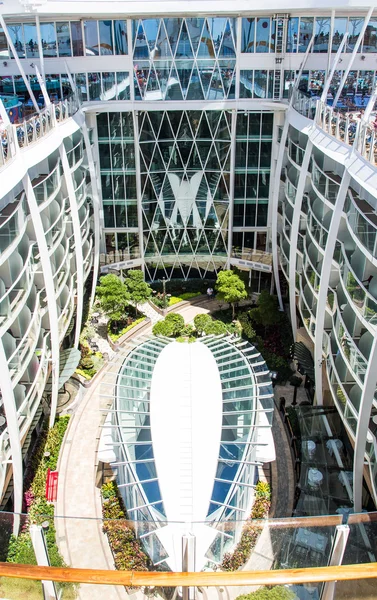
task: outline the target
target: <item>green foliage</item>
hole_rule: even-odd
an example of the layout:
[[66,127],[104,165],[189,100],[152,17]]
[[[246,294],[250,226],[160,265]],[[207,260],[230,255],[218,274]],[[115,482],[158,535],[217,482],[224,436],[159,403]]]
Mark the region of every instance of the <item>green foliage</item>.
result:
[[175,313],[171,313],[166,316],[164,320],[159,321],[153,326],[152,333],[157,336],[158,335],[169,337],[176,337],[184,335],[184,330],[185,326],[184,319],[181,315]]
[[116,334],[111,332],[111,323],[109,323],[108,328],[108,334],[110,338],[114,343],[118,340],[126,333],[140,323],[146,319],[145,315],[144,317],[137,319],[117,333]]
[[188,337],[193,336],[193,335],[195,331],[194,327],[190,324],[185,324],[182,330],[182,336],[186,336]]
[[208,314],[199,314],[194,317],[194,324],[196,329],[199,336],[203,334],[205,332],[205,328],[211,323],[212,319],[210,315]]
[[204,331],[205,335],[222,335],[228,333],[227,327],[226,326],[222,321],[216,320],[211,319],[211,320],[206,326]]
[[252,324],[252,319],[250,318],[250,314],[255,311],[249,311],[247,312],[241,313],[238,317],[238,319],[241,325],[243,334],[251,341],[253,341],[256,337],[256,332]]
[[135,537],[134,531],[127,522],[125,512],[123,508],[123,503],[119,497],[117,487],[115,482],[110,482],[103,485],[101,489],[103,499],[104,499],[102,507],[103,517],[103,530],[107,535],[108,539],[114,558],[115,567],[119,570],[126,570],[147,571],[151,564],[150,560],[143,550],[141,543]]
[[249,313],[251,318],[257,323],[262,325],[266,327],[278,324],[281,320],[281,314],[278,309],[277,298],[276,296],[272,296],[267,290],[263,290],[260,294],[258,300],[258,306]]
[[186,292],[178,295],[181,301],[190,299],[202,295],[202,293],[198,291],[196,292]]
[[125,287],[130,297],[131,301],[135,303],[136,307],[141,303],[145,302],[149,299],[152,294],[151,286],[145,282],[143,272],[140,270],[129,270],[127,273],[127,277],[124,282]]
[[93,359],[89,356],[82,359],[81,359],[80,363],[80,367],[84,370],[92,369],[94,366]]
[[235,315],[235,303],[239,302],[247,297],[247,292],[244,283],[238,275],[231,270],[227,270],[219,273],[216,282],[215,286],[218,293],[218,297],[231,304],[233,313],[233,320]]
[[235,600],[294,600],[295,594],[285,587],[281,586],[276,586],[272,587],[264,587],[260,588],[254,592],[238,596]]
[[262,529],[259,524],[253,522],[254,519],[263,519],[267,517],[270,506],[271,493],[269,484],[265,482],[258,482],[255,489],[255,497],[254,502],[250,516],[243,529],[240,540],[232,553],[226,553],[221,564],[221,568],[226,571],[234,571],[242,567],[248,560],[256,544]]
[[160,336],[173,337],[173,325],[168,323],[164,320],[163,320],[156,322],[152,329],[152,333],[156,336]]
[[165,322],[170,324],[173,328],[173,335],[176,336],[181,335],[185,326],[184,319],[181,314],[171,313],[165,317]]
[[106,483],[102,485],[101,490],[102,496],[105,500],[109,498],[116,497],[117,495],[117,489],[115,483],[111,481]]
[[118,321],[123,319],[128,304],[131,298],[129,291],[125,284],[114,274],[109,274],[100,278],[100,284],[96,290],[97,295],[101,308],[105,314],[109,316],[110,320],[114,321]]
[[[49,557],[52,566],[65,566],[63,559],[59,552],[56,541],[56,532],[54,524],[54,505],[48,503],[45,497],[46,481],[48,468],[56,470],[61,446],[69,421],[70,416],[58,417],[53,427],[45,433],[33,457],[33,462],[36,468],[32,482],[27,494],[31,498],[28,508],[28,518],[25,530],[17,537],[11,536],[8,550],[7,561],[24,564],[36,564],[35,557],[28,527],[32,524],[40,525],[44,521],[49,520],[49,527],[45,536]],[[69,589],[73,590],[73,585],[65,584]],[[49,457],[44,455],[49,452]]]

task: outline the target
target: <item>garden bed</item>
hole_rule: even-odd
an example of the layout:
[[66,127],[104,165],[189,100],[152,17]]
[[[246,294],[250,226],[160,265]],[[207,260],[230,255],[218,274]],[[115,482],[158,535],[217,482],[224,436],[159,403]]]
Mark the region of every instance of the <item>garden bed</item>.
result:
[[253,523],[253,520],[259,520],[267,518],[270,506],[271,495],[269,483],[259,481],[256,486],[255,491],[255,499],[250,516],[243,529],[240,540],[232,553],[226,553],[221,564],[221,568],[226,571],[234,571],[239,569],[245,565],[249,559],[253,551],[262,532],[262,528],[260,523]]
[[104,483],[101,489],[103,524],[103,530],[107,537],[113,555],[115,567],[118,570],[148,571],[151,565],[151,561],[144,551],[140,541],[136,539],[134,531],[127,520],[126,513],[122,500],[119,495],[118,489],[115,482]]
[[[25,479],[24,509],[27,514],[27,520],[18,537],[11,535],[6,560],[7,562],[23,564],[37,564],[29,530],[30,525],[40,525],[46,521],[50,524],[44,534],[51,566],[62,567],[66,566],[57,546],[54,518],[55,506],[47,501],[45,497],[47,473],[49,468],[56,471],[61,446],[71,417],[67,416],[58,417],[53,427],[48,429],[46,424],[36,449],[26,468]],[[39,598],[40,582],[30,582],[21,580],[17,583],[2,578],[0,584],[1,592],[11,599],[15,598]],[[71,583],[62,584],[64,588],[64,598],[72,599],[76,597],[75,588]]]
[[118,337],[116,343],[112,340],[109,334],[108,335],[107,340],[111,348],[116,352],[121,344],[122,345],[125,341],[141,331],[145,328],[149,326],[151,321],[149,317],[143,317],[138,320],[134,321],[131,325],[126,327],[126,331],[122,333],[120,337]]

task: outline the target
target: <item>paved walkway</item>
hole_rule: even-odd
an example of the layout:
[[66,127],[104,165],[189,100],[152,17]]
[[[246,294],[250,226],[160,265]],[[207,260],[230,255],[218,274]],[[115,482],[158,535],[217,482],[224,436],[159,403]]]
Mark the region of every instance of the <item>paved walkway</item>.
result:
[[[56,520],[58,545],[67,564],[79,568],[105,569],[110,570],[114,568],[112,555],[106,538],[101,529],[101,506],[100,491],[96,484],[97,461],[96,454],[100,433],[100,425],[102,418],[101,408],[105,408],[101,403],[99,394],[100,378],[94,387],[88,389],[84,398],[71,420],[61,455],[59,469],[59,482],[56,514],[65,516]],[[79,600],[123,600],[128,597],[123,587],[116,586],[94,585],[82,584],[79,589]]]

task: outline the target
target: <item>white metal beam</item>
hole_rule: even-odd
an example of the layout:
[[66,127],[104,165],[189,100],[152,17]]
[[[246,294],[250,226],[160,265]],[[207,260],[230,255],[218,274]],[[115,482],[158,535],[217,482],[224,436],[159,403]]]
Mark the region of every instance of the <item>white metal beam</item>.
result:
[[323,400],[322,370],[323,354],[323,337],[325,317],[328,289],[332,267],[332,263],[337,237],[345,200],[346,198],[351,177],[349,171],[345,169],[342,177],[334,207],[322,263],[321,278],[318,296],[315,333],[314,350],[314,364],[316,391],[316,401],[317,405],[323,405]]
[[77,301],[76,322],[74,346],[78,349],[81,329],[83,310],[84,282],[84,275],[83,254],[81,229],[77,203],[76,194],[74,187],[72,174],[69,165],[66,150],[63,142],[59,148],[59,152],[68,194],[75,246],[75,254],[77,290]]
[[0,386],[5,413],[12,458],[13,479],[14,493],[14,512],[13,531],[14,535],[18,535],[20,523],[20,515],[22,511],[23,487],[23,475],[22,452],[16,405],[12,383],[2,338],[0,338],[0,371],[1,375],[0,382]]
[[228,241],[228,246],[227,269],[230,269],[230,262],[232,254],[233,225],[234,203],[235,168],[236,142],[237,111],[233,108],[231,116],[231,136],[230,159],[230,171],[229,198]]
[[292,331],[294,341],[296,341],[297,331],[296,306],[296,288],[295,284],[297,252],[298,234],[301,215],[300,216],[305,187],[313,145],[309,138],[308,138],[302,163],[297,187],[296,191],[292,223],[290,242],[289,263],[289,296],[290,312]]
[[56,414],[58,394],[59,365],[60,359],[58,314],[54,282],[52,269],[47,242],[39,208],[29,174],[27,173],[23,178],[23,183],[30,212],[32,219],[36,240],[38,246],[46,293],[48,309],[51,341],[52,363],[52,379],[51,402],[49,425],[51,428],[54,424]]
[[350,59],[345,70],[341,81],[339,85],[338,90],[333,103],[333,107],[336,108],[337,103],[344,86],[350,70],[352,66],[357,53],[360,46],[363,40],[366,29],[368,25],[374,9],[374,6],[371,6],[369,9],[364,21],[362,28],[360,32],[354,48],[351,55]]

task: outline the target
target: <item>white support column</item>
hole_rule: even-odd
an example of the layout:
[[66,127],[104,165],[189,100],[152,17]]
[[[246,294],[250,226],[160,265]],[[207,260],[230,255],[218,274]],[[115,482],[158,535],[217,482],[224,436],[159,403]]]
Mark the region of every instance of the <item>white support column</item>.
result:
[[289,262],[289,296],[290,312],[292,331],[294,341],[296,341],[297,332],[296,311],[296,288],[295,283],[296,267],[297,251],[298,235],[302,203],[309,166],[313,145],[309,138],[308,138],[296,191],[294,209],[293,213],[290,243]]
[[237,58],[236,62],[235,81],[235,98],[237,99],[239,98],[240,82],[240,62],[241,50],[242,28],[242,17],[238,17],[236,24],[236,54]]
[[51,105],[51,101],[46,88],[44,76],[42,76],[38,69],[37,65],[35,65],[35,70],[39,85],[40,85],[46,107],[52,106]]
[[328,48],[327,65],[327,75],[328,75],[330,68],[332,45],[334,32],[335,16],[335,10],[331,11],[330,29],[329,44]]
[[314,34],[313,34],[311,39],[306,50],[302,61],[299,69],[298,74],[295,80],[289,104],[292,105],[294,98],[295,91],[297,90],[301,77],[304,68],[308,58],[310,52],[314,42]]
[[[128,51],[130,57],[132,62],[133,53],[133,50],[132,21],[131,19],[127,19],[127,29]],[[135,100],[135,95],[134,76],[133,61],[132,63],[132,68],[129,73],[130,79],[130,99],[133,103]]]
[[[334,541],[331,553],[331,557],[328,566],[341,566],[343,558],[346,547],[349,534],[349,525],[337,525],[336,528],[336,532]],[[321,600],[333,600],[336,586],[336,581],[330,582],[325,582],[322,592],[321,596]]]
[[36,237],[45,286],[48,309],[50,328],[52,363],[52,380],[51,403],[49,423],[50,428],[54,425],[56,414],[58,394],[59,366],[60,353],[59,342],[59,329],[57,305],[53,276],[49,252],[38,204],[36,199],[29,174],[26,174],[22,179],[31,216]]
[[0,386],[5,413],[11,451],[12,460],[14,495],[14,509],[13,534],[18,536],[20,523],[20,514],[22,511],[23,485],[23,475],[22,452],[16,405],[7,359],[4,349],[2,338],[0,338],[0,371],[1,375],[0,382]]
[[335,71],[338,64],[349,34],[347,31],[344,35],[340,45],[334,58],[334,61],[330,71],[327,76],[323,90],[320,98],[321,102],[326,102],[329,89]]
[[228,247],[227,270],[231,267],[230,263],[232,251],[233,227],[234,201],[235,168],[236,144],[237,111],[233,108],[231,118],[231,137],[230,160],[230,165],[229,204],[228,236]]
[[40,28],[40,19],[38,14],[36,14],[36,19],[37,39],[38,47],[40,60],[41,74],[42,72],[43,81],[45,78],[45,69],[43,51],[41,35]]
[[28,79],[23,68],[23,67],[8,31],[6,24],[2,15],[0,13],[0,24],[5,34],[7,41],[15,60],[24,82],[31,99],[33,103],[35,109],[38,114],[40,111],[39,107],[36,101],[33,93]]
[[285,150],[285,146],[288,134],[289,120],[289,109],[285,116],[285,120],[279,148],[278,157],[276,162],[273,187],[271,201],[271,213],[272,217],[271,222],[271,235],[272,255],[273,271],[276,291],[279,303],[279,308],[282,312],[284,309],[281,293],[279,274],[278,244],[277,235],[278,205],[280,186],[280,179],[284,156]]
[[132,112],[134,129],[134,141],[135,161],[136,181],[137,203],[138,228],[139,238],[139,242],[140,256],[142,260],[142,265],[141,265],[143,273],[145,273],[144,247],[143,240],[143,228],[142,205],[141,175],[139,142],[138,111],[133,110]]
[[[43,530],[41,526],[37,525],[30,525],[30,534],[33,547],[38,566],[51,566]],[[43,596],[45,600],[57,600],[59,599],[54,581],[42,580]]]
[[354,453],[353,476],[354,511],[357,513],[362,511],[362,493],[364,466],[364,460],[369,423],[373,401],[377,383],[377,336],[374,337],[364,381],[364,387],[362,392],[359,413],[358,417]]
[[97,178],[92,149],[90,142],[88,129],[85,120],[85,116],[80,108],[80,113],[83,118],[81,129],[84,139],[85,146],[87,154],[89,171],[91,180],[92,192],[94,227],[94,250],[93,273],[93,281],[90,300],[90,307],[93,305],[99,269],[100,247],[101,236],[100,225],[100,202],[97,182]]
[[323,353],[323,337],[326,308],[328,289],[332,267],[332,262],[342,213],[351,177],[347,169],[345,169],[343,174],[341,183],[338,192],[328,233],[327,242],[322,263],[321,278],[318,296],[315,333],[314,354],[314,364],[316,395],[316,405],[323,405],[322,369]]
[[361,30],[352,53],[349,61],[345,70],[341,81],[339,85],[338,90],[333,103],[333,107],[336,108],[336,106],[351,68],[359,48],[363,40],[366,29],[368,25],[374,9],[374,6],[369,8],[369,9]]
[[67,189],[70,206],[70,211],[72,219],[73,232],[75,243],[75,256],[77,276],[77,299],[76,324],[74,346],[78,349],[81,329],[83,309],[84,283],[84,272],[81,229],[77,203],[76,194],[65,148],[64,143],[62,143],[59,148],[60,155]]

